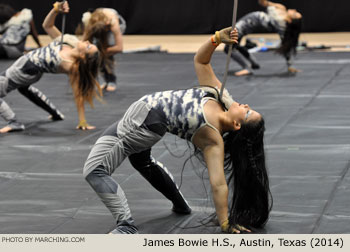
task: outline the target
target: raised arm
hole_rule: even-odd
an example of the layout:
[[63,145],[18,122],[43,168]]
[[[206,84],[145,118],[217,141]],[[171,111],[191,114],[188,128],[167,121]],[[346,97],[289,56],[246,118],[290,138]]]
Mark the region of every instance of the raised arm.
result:
[[40,42],[38,34],[36,28],[33,18],[30,23],[31,29],[30,28],[30,33],[32,36],[34,40],[38,46],[39,47],[41,47],[42,46]]
[[56,2],[53,6],[53,8],[48,14],[45,18],[43,23],[42,26],[46,33],[53,39],[57,38],[57,37],[61,36],[61,32],[60,31],[55,25],[55,20],[58,14],[61,13],[67,13],[69,12],[69,8],[68,1],[64,1],[66,2]]
[[264,7],[273,6],[277,8],[286,10],[286,7],[283,5],[278,3],[270,2],[272,1],[262,0],[258,0],[259,4]]
[[217,78],[214,72],[210,63],[212,55],[215,50],[220,43],[231,44],[237,44],[238,36],[237,30],[232,31],[231,27],[228,27],[217,32],[201,46],[197,52],[194,57],[194,65],[197,77],[200,85],[216,87],[221,88],[221,82]]
[[123,51],[123,43],[122,34],[120,28],[118,17],[115,19],[115,23],[112,25],[111,30],[111,31],[113,34],[115,42],[115,45],[107,47],[107,54],[109,55],[113,55],[117,53],[119,53]]

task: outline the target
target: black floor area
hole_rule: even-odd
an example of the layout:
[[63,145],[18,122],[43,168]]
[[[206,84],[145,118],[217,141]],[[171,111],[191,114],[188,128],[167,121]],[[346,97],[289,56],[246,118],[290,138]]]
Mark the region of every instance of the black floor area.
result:
[[[350,149],[350,53],[335,53],[310,52],[299,54],[294,65],[302,71],[294,77],[285,73],[285,63],[280,57],[271,53],[256,54],[262,68],[252,76],[237,78],[232,73],[239,68],[232,62],[226,87],[237,101],[250,104],[252,108],[262,113],[266,122],[266,152],[274,203],[270,219],[264,229],[256,230],[257,233],[350,233],[350,175],[349,171]],[[83,178],[82,167],[91,147],[105,127],[119,119],[130,104],[143,95],[155,91],[184,88],[197,85],[192,61],[194,54],[129,54],[119,55],[117,70],[119,84],[117,92],[105,94],[104,103],[96,101],[94,109],[87,107],[87,121],[98,129],[90,131],[76,131],[77,116],[67,76],[46,74],[36,86],[46,94],[66,115],[66,121],[50,122],[45,112],[37,108],[15,90],[4,98],[27,126],[27,130],[23,132],[0,135],[0,233],[107,233],[114,225],[112,217]],[[193,209],[193,214],[184,216],[176,215],[171,210],[171,203],[155,190],[125,161],[114,175],[125,191],[135,220],[141,233],[218,233],[219,229],[211,224],[202,225],[214,211],[205,168],[196,163],[188,163],[183,170],[183,162],[190,153],[187,143],[167,134],[163,141],[154,147],[153,156],[165,164],[172,173]],[[222,81],[226,58],[222,52],[217,52],[213,58],[213,68]],[[4,71],[13,61],[0,61],[0,71]],[[0,127],[5,123],[0,120]]]

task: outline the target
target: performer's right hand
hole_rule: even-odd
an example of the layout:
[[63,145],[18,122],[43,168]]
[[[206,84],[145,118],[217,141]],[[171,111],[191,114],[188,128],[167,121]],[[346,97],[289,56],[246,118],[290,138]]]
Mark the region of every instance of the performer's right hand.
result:
[[231,44],[236,45],[238,42],[238,32],[236,28],[232,30],[232,27],[228,27],[216,32],[215,35],[215,40],[217,44],[223,43],[227,44]]
[[69,11],[69,6],[68,1],[64,1],[62,2],[56,2],[53,4],[54,8],[57,13],[68,13]]

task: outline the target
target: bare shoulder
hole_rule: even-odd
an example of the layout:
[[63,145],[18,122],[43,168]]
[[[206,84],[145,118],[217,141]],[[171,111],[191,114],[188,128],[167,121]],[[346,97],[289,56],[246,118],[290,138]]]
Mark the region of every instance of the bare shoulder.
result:
[[219,146],[223,145],[223,141],[222,137],[218,132],[211,128],[207,126],[205,126],[203,127],[197,131],[192,140],[193,144],[197,147],[203,151],[206,148],[210,146]]
[[272,6],[273,6],[278,9],[282,10],[286,10],[286,8],[283,4],[277,3],[269,2],[271,7]]
[[193,142],[196,146],[202,150],[208,146],[212,146],[219,145],[223,144],[223,140],[221,134],[221,127],[219,118],[221,113],[223,113],[223,109],[218,102],[213,100],[210,100],[205,103],[204,108],[204,112],[206,120],[209,125],[204,126],[197,131],[193,138]]
[[106,16],[111,18],[116,16],[115,11],[114,13],[113,9],[107,8],[102,8],[102,11]]
[[259,4],[264,7],[274,6],[275,8],[282,9],[286,10],[286,7],[283,5],[279,3],[275,3],[270,1],[264,0],[259,0]]
[[221,131],[220,118],[221,114],[224,112],[223,108],[219,103],[218,101],[214,100],[210,100],[206,102],[204,106],[204,111],[207,122],[213,126],[218,130]]
[[222,106],[215,100],[210,99],[205,103],[203,108],[204,110],[205,118],[208,124],[197,131],[193,137],[192,143],[202,150],[209,146],[223,145],[223,140],[221,134],[220,116],[224,112]]
[[119,17],[117,13],[114,9],[108,8],[103,8],[102,10],[104,14],[105,15],[114,22],[117,21],[118,21]]

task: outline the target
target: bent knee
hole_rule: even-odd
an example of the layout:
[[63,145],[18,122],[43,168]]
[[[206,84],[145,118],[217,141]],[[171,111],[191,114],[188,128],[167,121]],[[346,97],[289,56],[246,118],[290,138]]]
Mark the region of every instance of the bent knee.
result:
[[96,192],[101,193],[116,193],[118,189],[118,185],[108,173],[105,168],[101,165],[100,165],[93,170],[85,176],[85,179]]

